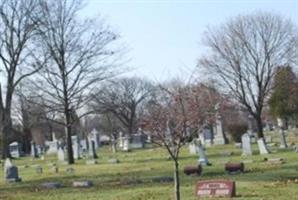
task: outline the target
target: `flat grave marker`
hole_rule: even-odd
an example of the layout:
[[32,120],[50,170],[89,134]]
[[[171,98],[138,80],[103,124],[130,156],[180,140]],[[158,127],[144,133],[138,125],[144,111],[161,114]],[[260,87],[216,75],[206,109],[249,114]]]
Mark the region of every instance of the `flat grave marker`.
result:
[[204,198],[208,197],[212,198],[217,197],[227,197],[225,198],[235,197],[236,193],[235,181],[223,180],[207,180],[205,181],[198,181],[196,187],[196,196],[199,197]]

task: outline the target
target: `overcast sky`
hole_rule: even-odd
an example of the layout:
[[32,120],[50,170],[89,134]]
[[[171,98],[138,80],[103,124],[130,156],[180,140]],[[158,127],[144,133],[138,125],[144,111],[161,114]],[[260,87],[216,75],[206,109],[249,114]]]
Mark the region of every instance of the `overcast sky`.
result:
[[298,0],[183,0],[171,0],[173,1],[160,0],[90,0],[88,4],[84,9],[84,14],[93,16],[100,13],[113,28],[122,35],[122,40],[130,50],[127,55],[131,60],[128,65],[136,69],[129,74],[147,77],[154,80],[164,80],[170,77],[178,76],[184,73],[189,74],[194,70],[198,58],[204,51],[200,43],[204,31],[208,25],[213,26],[226,21],[231,17],[241,14],[245,14],[260,11],[268,11],[280,14],[290,19],[297,24],[298,22]]

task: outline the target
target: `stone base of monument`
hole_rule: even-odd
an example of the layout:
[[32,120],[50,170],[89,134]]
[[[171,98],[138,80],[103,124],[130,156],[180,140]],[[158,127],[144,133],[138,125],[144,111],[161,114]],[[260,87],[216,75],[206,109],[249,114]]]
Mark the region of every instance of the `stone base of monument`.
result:
[[236,186],[234,181],[222,180],[204,180],[206,181],[201,181],[197,182],[196,189],[196,196],[200,198],[204,198],[208,197],[212,198],[219,197],[231,198],[236,196]]
[[73,187],[85,188],[89,188],[93,186],[93,183],[90,181],[74,181],[73,183]]
[[244,163],[240,162],[242,163],[226,163],[225,166],[225,171],[230,174],[243,173],[244,171]]
[[198,166],[188,166],[184,167],[184,174],[189,175],[201,175],[202,171],[202,169],[201,165],[196,165]]

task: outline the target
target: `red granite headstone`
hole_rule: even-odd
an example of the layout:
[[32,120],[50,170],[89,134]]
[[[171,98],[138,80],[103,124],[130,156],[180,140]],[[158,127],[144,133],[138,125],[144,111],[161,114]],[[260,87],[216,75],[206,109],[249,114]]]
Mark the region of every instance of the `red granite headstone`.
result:
[[210,181],[200,181],[197,183],[196,190],[196,195],[199,197],[235,197],[236,193],[235,181],[221,180],[212,180]]

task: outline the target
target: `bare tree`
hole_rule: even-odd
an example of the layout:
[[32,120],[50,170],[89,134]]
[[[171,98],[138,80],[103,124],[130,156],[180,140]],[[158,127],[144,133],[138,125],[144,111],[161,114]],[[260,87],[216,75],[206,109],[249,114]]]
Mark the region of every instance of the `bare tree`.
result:
[[[35,37],[37,24],[32,20],[32,16],[37,10],[37,1],[31,0],[2,0],[0,3],[0,63],[1,61],[0,70],[0,75],[3,79],[0,83],[0,131],[2,134],[3,147],[2,154],[2,158],[6,158],[10,156],[8,147],[9,137],[12,132],[12,125],[11,112],[13,95],[18,84],[25,78],[37,72],[41,68],[32,63],[33,60],[35,62],[37,57],[33,53],[34,36]],[[34,49],[38,49],[35,45]]]
[[142,107],[146,101],[149,101],[153,94],[154,88],[150,82],[139,78],[134,77],[132,78],[123,78],[109,82],[101,87],[96,93],[93,97],[92,105],[93,109],[102,114],[105,113],[109,113],[115,116],[122,124],[125,129],[126,134],[130,135],[136,132],[138,127],[138,123],[143,110]]
[[166,149],[170,156],[174,164],[174,179],[175,183],[174,187],[176,200],[180,200],[180,189],[179,166],[180,151],[182,147],[195,133],[196,136],[200,129],[200,123],[203,128],[203,126],[207,120],[211,119],[211,116],[214,116],[214,107],[210,105],[210,97],[203,92],[200,87],[198,88],[192,85],[187,86],[179,83],[175,83],[168,86],[161,86],[155,99],[149,102],[147,112],[143,118],[142,125],[146,131],[148,131],[151,135],[152,142]]
[[258,137],[264,142],[262,118],[261,117],[264,105],[266,103],[272,87],[272,80],[278,66],[285,66],[297,61],[297,45],[292,45],[297,43],[297,28],[288,20],[284,19],[280,16],[267,13],[257,13],[252,15],[238,16],[228,22],[217,28],[211,28],[207,31],[204,42],[210,51],[210,55],[203,57],[200,61],[200,65],[204,66],[208,73],[220,82],[225,90],[242,104],[253,117],[255,119],[257,126]]
[[[101,21],[93,19],[88,19],[82,20],[77,17],[82,7],[82,1],[78,0],[62,0],[60,1],[41,1],[41,18],[36,19],[40,25],[39,29],[40,43],[43,49],[49,59],[44,68],[36,79],[35,84],[44,100],[45,106],[53,112],[60,113],[60,118],[64,118],[63,126],[65,127],[68,161],[69,165],[74,163],[71,137],[72,133],[72,126],[79,118],[87,113],[85,105],[89,102],[91,93],[96,85],[101,81],[115,75],[115,60],[113,48],[114,42],[119,36],[114,33]],[[75,117],[72,113],[79,111],[79,116]]]

